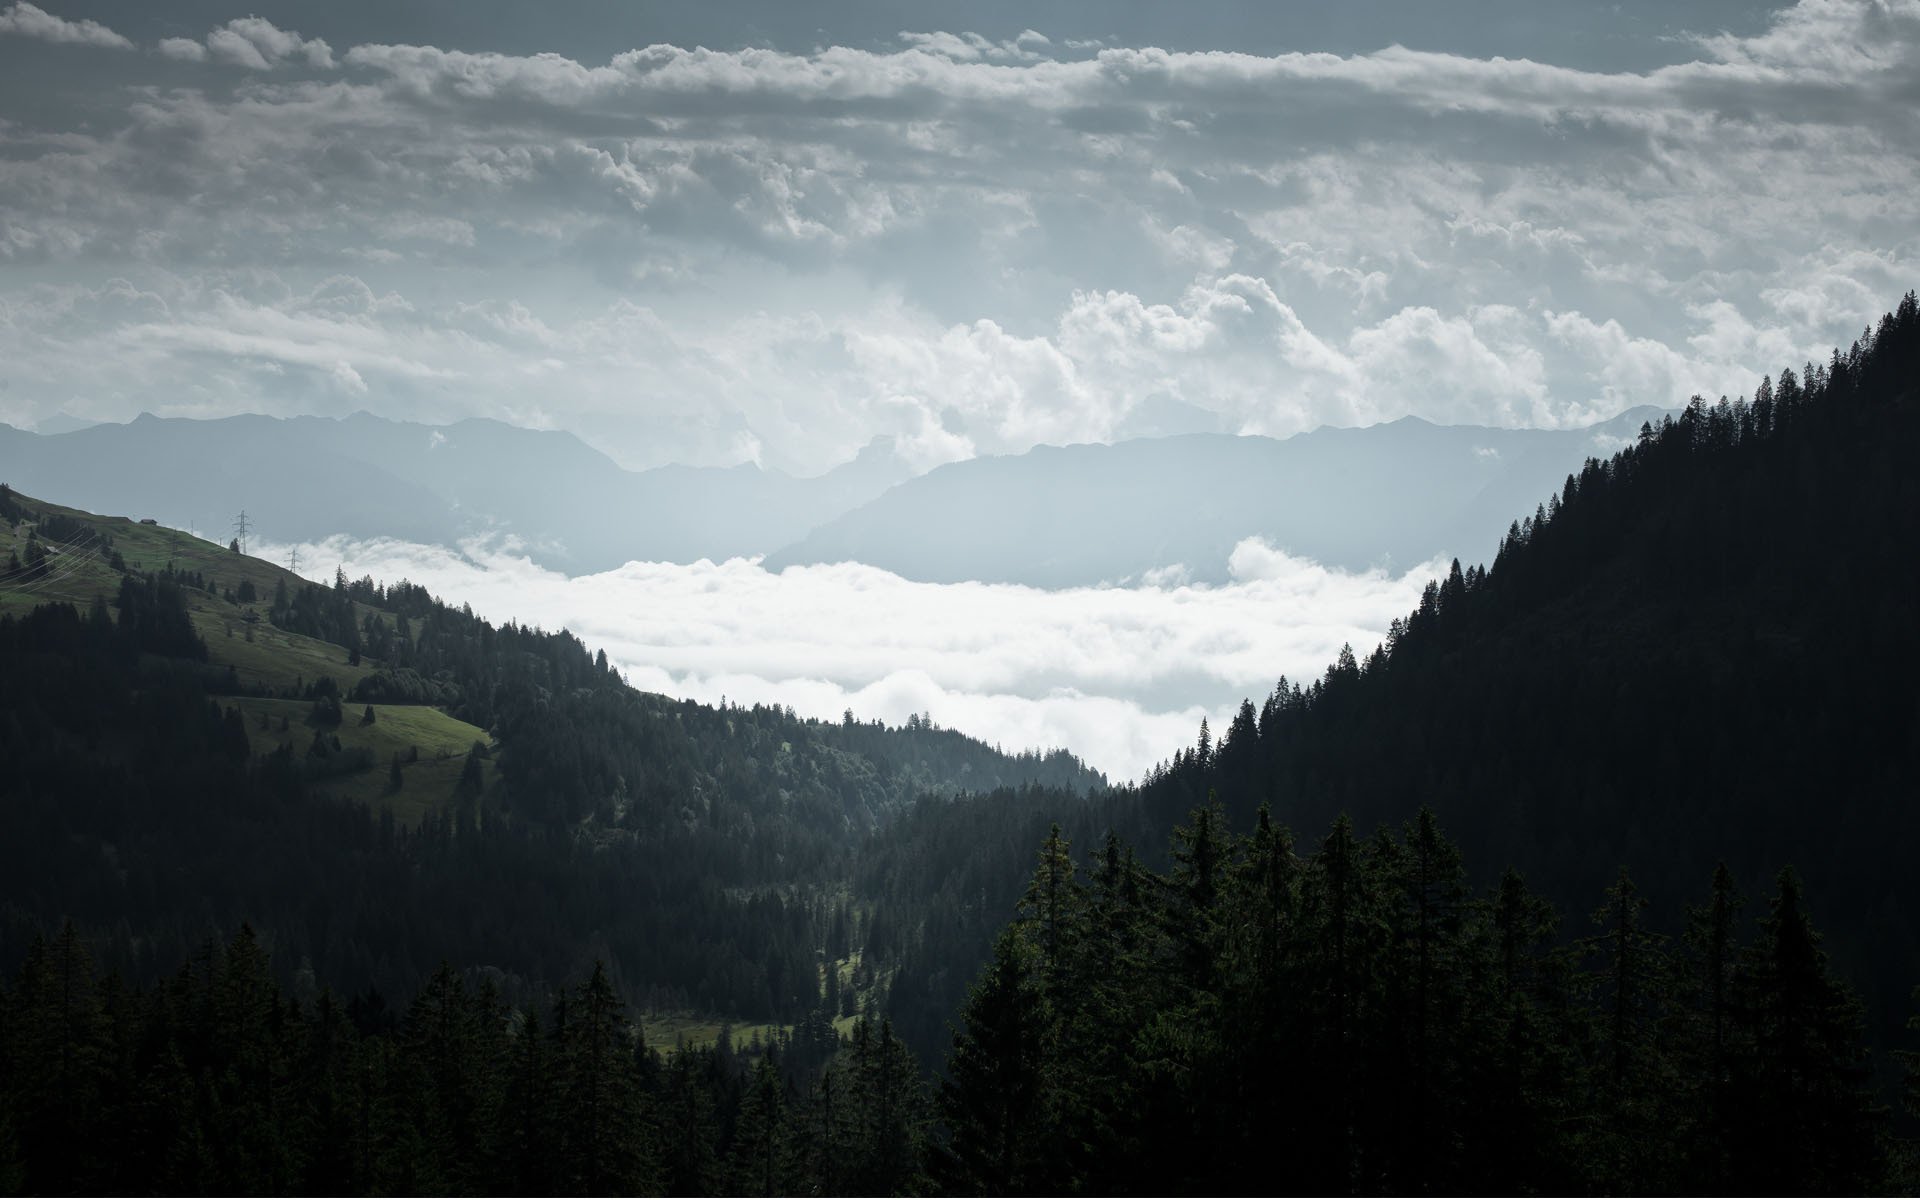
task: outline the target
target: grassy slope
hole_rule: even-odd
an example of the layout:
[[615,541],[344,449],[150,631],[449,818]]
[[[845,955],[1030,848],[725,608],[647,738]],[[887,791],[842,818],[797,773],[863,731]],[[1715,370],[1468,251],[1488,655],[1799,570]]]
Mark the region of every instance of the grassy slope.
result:
[[[345,648],[275,628],[263,617],[277,586],[283,583],[291,590],[310,582],[279,566],[173,529],[46,503],[16,493],[21,503],[35,512],[64,515],[103,535],[100,541],[59,549],[42,580],[0,583],[0,615],[23,615],[37,605],[64,600],[84,609],[99,595],[111,604],[119,588],[119,572],[109,565],[110,552],[119,552],[129,571],[158,571],[168,566],[212,580],[220,594],[186,588],[186,605],[216,667],[232,667],[242,689],[288,690],[326,675],[334,678],[344,693],[382,664],[370,658],[351,666]],[[392,808],[399,823],[412,824],[451,795],[463,765],[461,758],[476,741],[488,744],[486,732],[430,707],[377,705],[374,725],[360,726],[364,706],[354,705],[335,732],[344,748],[365,746],[373,753],[373,768],[326,781],[322,790],[344,798]],[[255,754],[265,754],[290,741],[297,756],[304,756],[313,738],[308,702],[243,696],[231,700],[245,715]],[[0,522],[0,565],[11,551],[24,554],[27,529]],[[403,784],[397,792],[390,787],[389,766],[396,751],[404,756],[417,747],[419,760],[403,766]],[[261,600],[251,606],[229,603],[222,595],[250,581]],[[485,769],[490,785],[495,776],[490,762]],[[283,716],[289,731],[278,731]],[[270,729],[258,727],[264,715]]]
[[727,1029],[732,1043],[736,1048],[744,1047],[757,1034],[763,1042],[769,1039],[775,1030],[790,1031],[791,1027],[768,1024],[737,1024],[698,1014],[672,1013],[668,1014],[643,1014],[640,1019],[648,1045],[664,1052],[679,1046],[691,1047],[711,1045],[716,1042],[722,1029]]
[[[435,806],[451,797],[464,765],[464,757],[474,743],[490,744],[485,731],[429,706],[372,705],[376,717],[372,725],[361,724],[366,705],[346,705],[346,718],[327,733],[338,738],[344,751],[364,747],[372,753],[374,767],[323,784],[328,792],[366,804],[390,806],[401,824],[414,824]],[[309,723],[309,701],[240,696],[231,703],[242,712],[255,756],[270,753],[286,743],[298,759],[305,756],[315,737],[316,727]],[[403,763],[401,787],[395,791],[390,782],[390,765],[395,755],[415,760]],[[496,778],[491,761],[483,767],[488,785]]]
[[[381,665],[370,657],[354,668],[342,647],[276,629],[263,616],[277,585],[284,582],[290,590],[309,582],[280,566],[164,526],[146,526],[128,518],[100,516],[19,495],[20,503],[37,512],[59,513],[104,533],[131,571],[159,571],[168,565],[212,579],[221,593],[250,580],[262,600],[253,606],[230,604],[219,595],[188,589],[187,602],[214,666],[234,668],[243,688],[283,689],[330,674],[345,691]],[[325,782],[322,790],[339,797],[391,809],[398,824],[411,825],[451,798],[472,744],[490,742],[485,731],[428,706],[374,705],[375,722],[361,725],[365,705],[346,704],[343,723],[331,730],[345,750],[363,746],[373,753],[372,768]],[[63,600],[85,609],[97,594],[112,602],[120,581],[103,547],[64,552],[45,580],[11,586],[0,580],[0,615],[22,615],[40,604]],[[227,701],[242,712],[254,754],[263,755],[289,743],[297,757],[304,757],[315,736],[308,701],[236,695]],[[770,1037],[775,1025],[731,1024],[702,1013],[647,1014],[642,1018],[650,1045],[711,1045],[726,1026],[736,1047]],[[0,521],[0,566],[9,551],[25,552],[26,527],[15,530]],[[405,757],[417,747],[418,760],[402,765],[402,787],[393,791],[388,773],[395,752]],[[835,964],[850,988],[853,960]],[[853,1017],[841,1017],[833,1023],[843,1034],[851,1032]],[[491,760],[483,768],[489,789],[498,779]],[[249,608],[260,618],[247,622]]]
[[[280,566],[163,526],[148,526],[124,517],[103,517],[22,497],[27,507],[76,519],[104,535],[132,571],[159,571],[170,564],[182,572],[196,572],[213,582],[222,594],[250,580],[261,599],[256,605],[231,604],[218,595],[194,589],[186,592],[190,613],[216,667],[234,666],[243,687],[288,688],[330,674],[345,692],[379,665],[369,660],[351,667],[345,649],[271,627],[263,618],[249,623],[247,612],[263,613],[277,586],[284,582],[290,590],[309,582]],[[79,549],[61,549],[46,578],[14,588],[0,587],[0,614],[22,615],[36,605],[62,599],[85,609],[97,594],[111,602],[118,589],[118,573],[109,564],[105,541]],[[11,551],[24,553],[27,532],[0,525],[0,561]]]
[[[710,1016],[682,1013],[648,1013],[639,1016],[648,1045],[663,1052],[679,1046],[692,1047],[714,1045],[723,1029],[728,1030],[731,1043],[736,1049],[744,1049],[756,1035],[764,1042],[771,1040],[775,1032],[792,1034],[794,1026],[768,1023],[737,1023]],[[858,1017],[842,1016],[834,1018],[833,1027],[842,1036],[852,1035]]]

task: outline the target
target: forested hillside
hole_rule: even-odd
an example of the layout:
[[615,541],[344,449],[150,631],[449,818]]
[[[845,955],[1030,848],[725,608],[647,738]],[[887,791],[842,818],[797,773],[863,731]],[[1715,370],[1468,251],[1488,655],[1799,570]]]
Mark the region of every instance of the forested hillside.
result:
[[249,927],[222,943],[210,943],[157,986],[129,987],[121,976],[99,973],[81,936],[70,927],[32,947],[0,997],[0,1192],[35,1194],[370,1194],[671,1195],[912,1194],[925,1189],[931,1104],[911,1057],[880,1021],[852,1021],[843,1039],[821,1019],[766,1040],[661,1049],[648,1043],[604,971],[596,968],[544,1000],[510,1007],[490,979],[474,984],[444,965],[400,1009],[332,994],[290,995],[276,982],[267,949]]
[[1430,807],[1463,850],[1475,889],[1491,888],[1509,865],[1567,914],[1587,911],[1624,865],[1670,934],[1720,862],[1753,895],[1790,863],[1817,900],[1836,965],[1865,999],[1873,1042],[1898,1046],[1920,971],[1920,885],[1908,862],[1920,786],[1920,638],[1910,616],[1920,572],[1913,550],[1920,527],[1920,319],[1911,296],[1852,347],[1802,371],[1783,371],[1746,400],[1696,404],[1609,459],[1594,458],[1508,533],[1493,565],[1453,571],[1378,648],[1340,657],[1318,681],[1284,682],[1219,732],[1206,730],[1134,790],[1098,797],[987,797],[918,810],[863,858],[866,881],[902,942],[895,1022],[923,1053],[942,1041],[943,1014],[962,999],[966,963],[981,963],[1028,873],[1010,848],[1036,845],[1053,819],[1085,850],[1113,828],[1156,864],[1168,830],[1216,796],[1229,829],[1247,832],[1262,804],[1287,828],[1320,831],[1346,813],[1362,838]]
[[[0,491],[11,565],[0,583],[0,821],[0,960],[18,964],[29,940],[71,917],[93,942],[98,958],[135,979],[156,979],[204,942],[252,921],[287,978],[301,971],[348,991],[411,992],[441,958],[490,972],[514,998],[582,973],[600,958],[630,1002],[744,1020],[792,1022],[822,1000],[824,960],[847,970],[863,908],[844,886],[858,840],[920,797],[1038,780],[1079,789],[1104,783],[1065,753],[1007,755],[918,719],[905,727],[800,720],[780,708],[713,708],[637,693],[574,637],[510,624],[496,627],[409,584],[310,583],[258,560],[135,522],[94,518]],[[856,986],[871,992],[885,976],[863,959]],[[855,980],[834,1009],[853,1009]]]
[[1037,869],[964,1008],[937,1098],[947,1137],[935,1165],[955,1191],[992,1194],[1853,1194],[1903,1188],[1904,1151],[1889,1138],[1888,1114],[1870,1084],[1854,997],[1830,970],[1797,876],[1782,870],[1763,905],[1748,906],[1724,869],[1704,880],[1678,938],[1657,931],[1684,914],[1652,910],[1625,871],[1591,902],[1591,919],[1557,911],[1513,872],[1476,894],[1459,853],[1425,809],[1404,827],[1362,837],[1343,817],[1316,843],[1300,846],[1261,809],[1250,835],[1228,835],[1218,806],[1207,805],[1173,833],[1170,869],[1152,873],[1110,835],[1080,871],[1057,830],[1041,845]]
[[[504,1177],[566,1191],[1345,1192],[1850,1192],[1912,1189],[1915,1156],[1896,1106],[1920,966],[1920,886],[1907,864],[1920,778],[1916,533],[1920,528],[1920,310],[1912,294],[1854,346],[1734,401],[1697,402],[1608,459],[1593,458],[1507,533],[1491,566],[1456,567],[1376,649],[1344,652],[1319,680],[1279,686],[1132,786],[1109,789],[1067,755],[1006,757],[918,719],[902,730],[639,695],[569,634],[489,624],[406,583],[311,585],[215,548],[183,563],[149,558],[179,542],[0,492],[13,555],[0,596],[0,791],[7,983],[0,1007],[0,1185],[54,1191],[120,1187],[150,1157],[179,1190],[487,1190]],[[631,1016],[666,1006],[769,1021],[749,1042],[656,1056]],[[386,728],[481,735],[458,756],[372,755]],[[78,604],[45,601],[75,580],[114,582]],[[133,1131],[114,1150],[71,1154],[108,1127]]]
[[1829,363],[1782,371],[1742,401],[1697,402],[1609,460],[1592,460],[1528,518],[1514,523],[1490,568],[1453,569],[1379,648],[1343,658],[1310,685],[1284,683],[1256,709],[1248,704],[1214,750],[1188,750],[1147,786],[1147,808],[1165,822],[1216,791],[1241,829],[1263,801],[1295,828],[1320,828],[1344,811],[1364,830],[1430,805],[1484,871],[1516,864],[1563,905],[1592,896],[1625,863],[1657,906],[1673,911],[1723,858],[1744,886],[1753,888],[1791,862],[1826,906],[1836,957],[1877,1002],[1883,1036],[1898,1027],[1907,990],[1920,980],[1920,886],[1905,851],[1920,831],[1920,698],[1920,635],[1912,611],[1919,592],[1920,316],[1911,297]]

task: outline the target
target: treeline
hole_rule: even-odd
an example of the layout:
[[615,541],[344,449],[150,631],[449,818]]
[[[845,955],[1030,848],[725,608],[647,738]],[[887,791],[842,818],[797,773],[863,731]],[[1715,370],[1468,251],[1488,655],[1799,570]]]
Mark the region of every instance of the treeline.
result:
[[170,584],[127,581],[118,622],[101,602],[85,617],[68,605],[48,605],[0,627],[0,954],[11,964],[52,921],[71,916],[96,938],[104,960],[133,980],[155,979],[212,932],[252,921],[273,934],[288,972],[302,962],[343,987],[406,994],[442,956],[497,968],[510,989],[531,990],[604,956],[622,987],[646,984],[665,1003],[743,1017],[793,1020],[815,1001],[818,952],[840,907],[791,876],[743,889],[738,850],[681,828],[679,836],[587,839],[518,818],[499,795],[460,804],[456,784],[417,828],[398,827],[389,812],[326,799],[307,760],[286,749],[255,757],[240,711],[210,693],[204,665],[151,652],[152,641],[191,628]]
[[67,515],[46,510],[35,511],[6,482],[0,482],[0,521],[11,530],[23,521],[32,522],[34,526],[32,533],[35,537],[58,544],[82,543],[105,552],[113,549],[113,538],[105,532]]
[[823,1007],[769,1040],[669,1048],[649,1045],[604,969],[560,991],[509,1004],[490,973],[438,968],[403,1011],[367,993],[342,1001],[303,969],[287,990],[252,930],[202,948],[157,986],[140,989],[99,971],[74,927],[33,943],[17,976],[0,987],[0,1191],[396,1194],[1195,1194],[1371,1192],[1829,1194],[1903,1190],[1913,1182],[1911,1149],[1893,1139],[1869,1086],[1856,1004],[1830,971],[1796,875],[1781,870],[1766,905],[1748,906],[1724,868],[1705,881],[1678,938],[1658,935],[1625,873],[1570,927],[1514,873],[1479,893],[1431,815],[1362,841],[1344,819],[1308,854],[1266,816],[1237,837],[1212,805],[1174,833],[1168,871],[1151,871],[1114,835],[1080,863],[1057,831],[1042,843],[1036,871],[961,1012],[934,1088],[886,1022],[863,1017],[837,1035]]
[[930,716],[910,715],[904,726],[887,726],[877,720],[855,721],[849,709],[840,723],[806,722],[824,742],[883,766],[906,770],[924,780],[925,791],[958,789],[979,794],[1004,787],[1034,786],[1084,792],[1106,788],[1108,780],[1066,749],[1007,753],[996,747],[993,756],[981,756],[979,742],[959,731],[936,725]]
[[[212,587],[198,572],[182,569],[128,576],[85,614],[67,605],[44,606],[0,631],[0,970],[19,963],[30,939],[66,916],[79,921],[108,965],[137,981],[153,980],[210,934],[249,920],[275,939],[283,972],[303,963],[343,988],[408,994],[440,958],[497,969],[514,999],[602,959],[626,999],[746,1020],[798,1021],[816,1002],[821,951],[859,963],[848,1011],[891,977],[890,963],[866,954],[843,931],[869,929],[867,905],[844,888],[859,839],[922,794],[1039,770],[1097,782],[1076,760],[1013,757],[946,731],[863,728],[857,737],[772,706],[714,708],[635,692],[570,633],[489,624],[412,586],[288,586],[269,602],[275,618],[327,634],[352,623],[391,657],[343,702],[331,677],[303,681],[293,694],[313,702],[311,743],[254,756],[232,673],[210,668],[186,607],[187,589]],[[443,796],[425,796],[426,816],[404,825],[385,810],[331,800],[327,787],[340,773],[388,767],[342,749],[332,729],[357,703],[433,700],[488,732],[495,772],[472,769]]]
[[1865,999],[1871,1043],[1898,1044],[1920,955],[1920,889],[1904,849],[1920,839],[1920,810],[1905,801],[1920,785],[1920,634],[1909,599],[1920,594],[1920,473],[1920,310],[1912,296],[1826,364],[1780,373],[1744,401],[1698,402],[1609,459],[1592,459],[1532,516],[1514,524],[1494,565],[1450,570],[1376,649],[1343,653],[1318,680],[1283,681],[1129,788],[1087,799],[1065,792],[990,795],[918,808],[869,842],[857,868],[861,893],[873,897],[900,964],[890,1011],[904,1037],[929,1055],[1025,878],[1016,856],[1055,820],[1081,845],[1114,828],[1156,867],[1162,833],[1214,795],[1242,829],[1263,804],[1295,828],[1325,828],[1343,812],[1364,832],[1431,807],[1455,834],[1486,888],[1514,863],[1562,910],[1578,911],[1627,863],[1669,932],[1718,860],[1751,881],[1794,861],[1829,913],[1829,950]]
[[1211,745],[1204,735],[1143,784],[1144,806],[1161,829],[1215,792],[1238,824],[1264,803],[1296,827],[1321,828],[1343,811],[1365,830],[1430,804],[1484,871],[1521,863],[1563,907],[1595,892],[1626,862],[1660,910],[1676,912],[1717,858],[1750,880],[1793,860],[1834,915],[1833,951],[1868,999],[1877,1041],[1898,1034],[1920,949],[1920,891],[1905,849],[1920,838],[1920,809],[1907,802],[1920,782],[1920,628],[1911,617],[1920,586],[1920,473],[1920,312],[1913,295],[1827,364],[1780,372],[1744,400],[1697,401],[1609,459],[1592,459],[1532,516],[1515,524],[1491,567],[1454,568],[1373,651],[1343,655],[1318,680],[1286,682],[1239,714]]
[[1109,830],[1150,845],[1165,834],[1149,825],[1134,788],[1122,788],[1086,795],[1055,789],[1025,786],[918,805],[865,842],[854,867],[853,890],[873,905],[865,944],[868,953],[894,965],[887,996],[887,1012],[902,1037],[925,1063],[939,1063],[949,1044],[949,1025],[1026,882],[1032,849],[1056,822],[1081,844],[1092,843]]
[[1567,923],[1515,873],[1478,892],[1431,814],[1363,840],[1344,817],[1307,854],[1261,809],[1251,834],[1232,836],[1218,806],[1207,806],[1174,833],[1169,871],[1151,872],[1113,835],[1080,864],[1056,829],[1041,847],[1038,868],[963,1011],[938,1098],[946,1137],[935,1166],[949,1188],[971,1194],[1858,1194],[1906,1186],[1906,1150],[1892,1143],[1870,1085],[1856,1002],[1830,970],[1795,873],[1780,871],[1767,904],[1750,911],[1724,867],[1703,880],[1679,938],[1655,933],[1643,898],[1623,871],[1587,920]]
[[[1148,779],[1150,788],[1195,799],[1214,786],[1244,820],[1262,800],[1327,817],[1348,806],[1379,813],[1436,790],[1477,810],[1490,802],[1527,812],[1499,851],[1555,850],[1553,828],[1607,813],[1626,840],[1641,840],[1650,820],[1671,821],[1670,793],[1737,795],[1777,817],[1806,789],[1868,791],[1909,775],[1920,723],[1906,668],[1920,658],[1920,636],[1905,612],[1920,575],[1910,544],[1920,516],[1920,482],[1906,466],[1920,441],[1920,315],[1913,296],[1829,364],[1763,381],[1751,400],[1695,401],[1608,460],[1592,459],[1532,516],[1513,524],[1491,568],[1454,566],[1370,654],[1343,653],[1321,679],[1282,683],[1258,708],[1247,703],[1218,745],[1186,748]],[[1797,753],[1804,742],[1826,748],[1819,757]],[[1539,818],[1548,807],[1575,820]]]
[[857,1021],[844,1039],[820,1018],[771,1042],[662,1049],[648,1045],[603,969],[542,1001],[509,1007],[493,984],[441,966],[402,1013],[363,995],[343,1002],[304,977],[305,997],[281,989],[262,941],[246,928],[222,946],[210,943],[157,986],[138,989],[96,971],[84,940],[69,926],[56,938],[34,942],[17,977],[0,987],[0,1194],[661,1194],[687,1195],[898,1194],[919,1190],[930,1111],[914,1062],[882,1022]]
[[708,706],[640,694],[627,687],[602,652],[590,653],[577,636],[510,623],[497,627],[405,580],[387,587],[337,574],[332,588],[309,584],[276,593],[269,610],[274,624],[370,655],[382,668],[350,693],[351,700],[422,699],[488,731],[506,745],[500,761],[514,812],[522,820],[567,827],[587,820],[654,836],[672,825],[712,831],[764,869],[776,861],[813,868],[925,792],[980,790],[1042,779],[1081,790],[1105,786],[1104,778],[1067,753],[1011,755],[917,719],[905,727],[803,720],[781,706]]

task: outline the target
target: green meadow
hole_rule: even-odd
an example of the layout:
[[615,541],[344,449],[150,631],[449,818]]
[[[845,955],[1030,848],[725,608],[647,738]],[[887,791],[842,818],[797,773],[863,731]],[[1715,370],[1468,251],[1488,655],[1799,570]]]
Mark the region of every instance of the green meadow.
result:
[[[263,755],[288,744],[299,761],[306,764],[315,734],[310,701],[244,694],[258,692],[297,692],[322,677],[332,677],[343,696],[382,665],[370,656],[355,665],[344,647],[274,627],[265,617],[277,587],[294,589],[311,583],[281,566],[184,532],[126,517],[104,517],[18,495],[37,521],[0,524],[0,563],[10,553],[24,556],[30,529],[50,517],[62,517],[85,526],[89,535],[64,544],[45,540],[52,555],[42,576],[32,580],[0,574],[0,615],[23,615],[42,603],[67,602],[85,610],[98,596],[113,606],[123,571],[196,573],[212,588],[182,588],[187,608],[215,668],[230,668],[234,694],[222,701],[243,713],[254,754]],[[413,825],[452,797],[471,746],[490,744],[486,732],[429,706],[374,705],[375,721],[361,724],[367,706],[343,702],[345,718],[327,732],[350,760],[363,749],[372,760],[364,769],[319,777],[317,787],[333,796],[391,810],[399,823]],[[497,773],[491,761],[483,762],[483,778],[490,787]],[[243,584],[251,584],[255,601],[239,602]],[[392,781],[394,756],[402,758],[399,785]]]

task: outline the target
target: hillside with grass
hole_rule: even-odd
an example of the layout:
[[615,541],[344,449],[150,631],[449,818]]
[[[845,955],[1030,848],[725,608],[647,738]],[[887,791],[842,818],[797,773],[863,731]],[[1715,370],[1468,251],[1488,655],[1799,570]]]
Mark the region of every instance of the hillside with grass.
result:
[[[24,1114],[24,1176],[80,1188],[53,1147],[134,1120],[157,1147],[187,1145],[229,1110],[174,1102],[192,1086],[217,1090],[271,1136],[215,1139],[220,1169],[168,1159],[178,1190],[271,1190],[282,1178],[366,1189],[461,1191],[566,1176],[578,1190],[711,1190],[722,1145],[735,1191],[1234,1194],[1272,1185],[1244,1168],[1280,1136],[1300,1187],[1326,1192],[1856,1193],[1913,1190],[1915,1148],[1890,1105],[1919,1091],[1909,1025],[1920,945],[1911,847],[1920,753],[1914,557],[1920,311],[1912,294],[1858,344],[1735,401],[1697,402],[1577,473],[1507,533],[1491,566],[1456,567],[1370,652],[1343,651],[1320,679],[1278,687],[1129,787],[1108,788],[1068,754],[1007,756],[919,720],[902,729],[643,695],[570,634],[489,622],[405,582],[310,582],[205,543],[191,545],[0,490],[8,539],[0,642],[0,939],[1,1054],[30,1082],[0,1096]],[[411,1142],[395,1153],[338,1118],[347,1080]],[[135,1156],[102,1156],[96,1190],[123,1189]],[[627,1134],[569,1140],[580,1116]],[[946,1065],[937,1089],[915,1078],[916,1060]]]
[[1007,754],[929,723],[815,722],[774,706],[716,708],[638,692],[571,634],[487,621],[403,581],[311,581],[281,567],[151,522],[88,513],[0,489],[0,661],[11,684],[0,697],[0,957],[13,964],[33,938],[71,917],[101,940],[106,963],[138,979],[247,921],[272,943],[283,971],[317,973],[340,987],[407,995],[443,957],[490,973],[509,994],[536,994],[601,958],[633,1002],[689,1029],[790,1025],[824,1005],[826,1020],[845,1019],[884,990],[890,966],[860,959],[855,938],[872,908],[845,888],[859,842],[928,796],[1040,782],[1084,791],[1105,781],[1064,752]]
[[[277,592],[312,586],[290,570],[178,530],[123,517],[104,517],[22,496],[8,488],[0,516],[0,553],[9,564],[0,575],[0,615],[24,616],[40,605],[63,602],[85,610],[98,597],[111,603],[126,576],[150,575],[174,581],[193,629],[206,646],[212,692],[225,697],[247,722],[254,752],[262,756],[283,747],[303,756],[322,745],[316,760],[338,756],[330,771],[315,770],[331,792],[394,809],[405,825],[417,825],[441,799],[451,796],[466,753],[489,742],[486,732],[429,705],[380,705],[374,721],[321,719],[304,693],[324,678],[346,695],[381,667],[352,649],[280,627],[269,620],[267,600]],[[406,769],[391,777],[388,765],[398,758]]]

